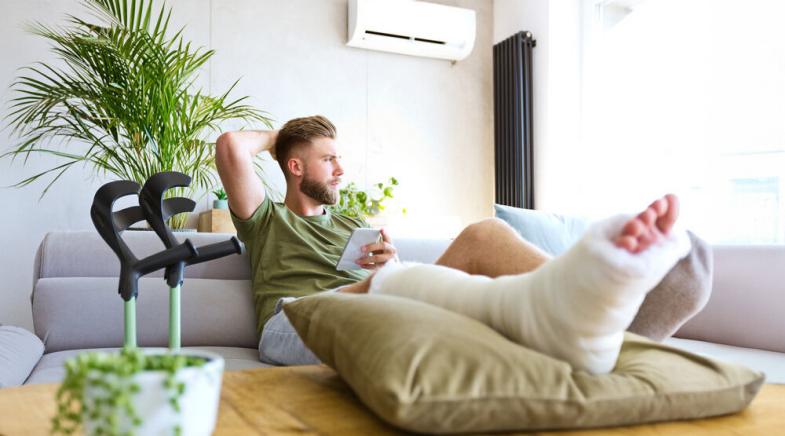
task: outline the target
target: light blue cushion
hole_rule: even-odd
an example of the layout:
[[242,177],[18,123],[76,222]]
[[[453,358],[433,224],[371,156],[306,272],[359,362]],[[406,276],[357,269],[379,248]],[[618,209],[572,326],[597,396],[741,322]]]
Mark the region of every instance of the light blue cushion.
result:
[[494,205],[496,217],[506,222],[511,226],[525,239],[553,256],[559,255],[565,251],[579,239],[588,227],[589,223],[587,219],[571,216],[561,215],[535,210],[518,208],[496,204]]

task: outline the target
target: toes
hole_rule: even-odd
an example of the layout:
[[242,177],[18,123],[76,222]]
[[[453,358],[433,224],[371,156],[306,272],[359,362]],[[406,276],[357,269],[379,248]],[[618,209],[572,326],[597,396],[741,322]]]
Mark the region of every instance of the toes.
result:
[[668,208],[668,204],[667,199],[663,197],[654,201],[650,204],[649,209],[653,209],[657,217],[659,217],[666,213]]
[[626,235],[624,236],[619,236],[616,240],[615,245],[620,248],[624,249],[632,253],[635,253],[638,247],[638,241],[636,237]]
[[644,226],[650,226],[654,224],[657,218],[658,214],[651,206],[645,210],[636,217],[642,222]]
[[678,197],[673,194],[668,194],[661,200],[665,201],[667,208],[656,220],[656,226],[661,233],[668,233],[675,223],[679,214],[679,202]]
[[657,233],[653,232],[651,228],[646,228],[637,239],[637,243],[636,252],[642,251],[646,249],[654,243],[658,239]]
[[634,218],[627,222],[622,229],[621,237],[627,236],[631,237],[636,238],[644,231],[645,227],[644,223],[638,218]]
[[677,197],[673,194],[669,194],[657,200],[650,204],[648,208],[630,220],[623,226],[621,234],[615,239],[615,245],[633,253],[637,253],[645,250],[660,239],[663,234],[667,234],[673,226],[678,216],[679,210],[679,202]]

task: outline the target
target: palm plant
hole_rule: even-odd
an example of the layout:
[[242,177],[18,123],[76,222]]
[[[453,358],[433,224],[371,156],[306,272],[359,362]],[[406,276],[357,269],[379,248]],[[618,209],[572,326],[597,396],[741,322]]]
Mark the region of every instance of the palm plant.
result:
[[[54,167],[21,180],[14,187],[25,186],[48,174],[52,176],[40,197],[68,170],[81,161],[97,172],[142,183],[155,173],[163,171],[179,171],[192,177],[191,192],[170,191],[177,196],[206,192],[215,185],[214,146],[207,138],[216,132],[221,122],[232,119],[272,126],[266,113],[244,103],[246,97],[230,99],[229,94],[237,83],[218,96],[206,95],[194,85],[198,70],[212,57],[214,51],[193,47],[181,37],[183,29],[170,31],[171,9],[165,4],[154,10],[153,0],[83,0],[82,4],[92,16],[91,21],[68,15],[68,26],[59,29],[36,23],[30,31],[52,42],[52,50],[62,62],[62,68],[40,62],[26,68],[11,86],[17,96],[12,100],[7,120],[22,141],[0,157],[24,157],[25,163],[32,154],[41,153],[55,156],[63,161]],[[186,217],[181,215],[171,227],[182,227]]]

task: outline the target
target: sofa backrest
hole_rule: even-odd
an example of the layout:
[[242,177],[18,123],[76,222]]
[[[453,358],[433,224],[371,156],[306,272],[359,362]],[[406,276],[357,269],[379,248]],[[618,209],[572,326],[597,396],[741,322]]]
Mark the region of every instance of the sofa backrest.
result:
[[[56,232],[46,235],[36,255],[32,301],[35,332],[46,344],[46,352],[73,349],[121,346],[123,338],[122,302],[117,293],[117,277],[120,263],[96,232]],[[712,296],[704,309],[677,332],[678,337],[785,352],[785,315],[785,267],[785,246],[714,246],[714,275]],[[252,348],[257,347],[256,318],[251,291],[249,261],[246,253],[188,267],[182,301],[182,338],[184,346],[236,346]],[[168,288],[162,279],[162,272],[140,279],[140,296],[137,305],[138,343],[143,346],[167,346]],[[431,263],[446,249],[450,240],[395,239],[401,260]],[[126,232],[124,238],[140,257],[162,249],[163,245],[152,232]],[[177,238],[190,238],[196,247],[227,239],[228,234],[182,233]]]
[[737,346],[785,352],[785,278],[785,245],[717,245],[713,247],[714,263],[714,270],[712,294],[704,309],[689,321],[676,333],[677,337],[713,342]]
[[[39,247],[36,255],[32,299],[34,330],[45,344],[47,353],[62,350],[121,346],[123,339],[123,303],[117,292],[117,278],[120,270],[118,259],[96,232],[56,232],[47,234]],[[182,295],[182,346],[227,346],[257,348],[256,319],[250,280],[250,264],[247,253],[186,267]],[[168,287],[162,279],[162,270],[140,279],[137,306],[137,338],[140,346],[166,346],[168,339]],[[428,263],[434,261],[449,244],[449,240],[400,239],[395,242],[402,260]],[[149,231],[128,231],[122,236],[138,258],[163,250],[163,245],[154,233]],[[228,239],[232,235],[207,233],[177,233],[179,240],[190,239],[196,247]]]
[[[83,231],[79,232],[56,232],[48,233],[40,245],[36,257],[34,276],[34,282],[41,278],[66,277],[117,277],[120,270],[119,262],[116,256],[95,231]],[[249,280],[250,276],[248,256],[245,252],[242,256],[229,256],[209,262],[190,266],[185,271],[185,278]],[[122,238],[139,259],[164,249],[164,245],[152,231],[125,231]],[[188,237],[196,247],[226,240],[232,235],[213,233],[179,232],[174,235],[182,242]],[[148,277],[163,277],[163,270],[149,274]]]

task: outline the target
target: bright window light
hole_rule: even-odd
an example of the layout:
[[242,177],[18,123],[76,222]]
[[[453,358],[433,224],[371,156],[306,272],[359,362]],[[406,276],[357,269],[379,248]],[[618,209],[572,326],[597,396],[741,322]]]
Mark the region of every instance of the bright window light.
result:
[[785,50],[785,2],[774,0],[731,1],[727,0],[586,0],[583,4],[581,139],[580,187],[575,188],[576,201],[591,198],[590,215],[599,215],[646,206],[640,202],[671,191],[680,195],[683,205],[682,222],[712,243],[785,243]]

